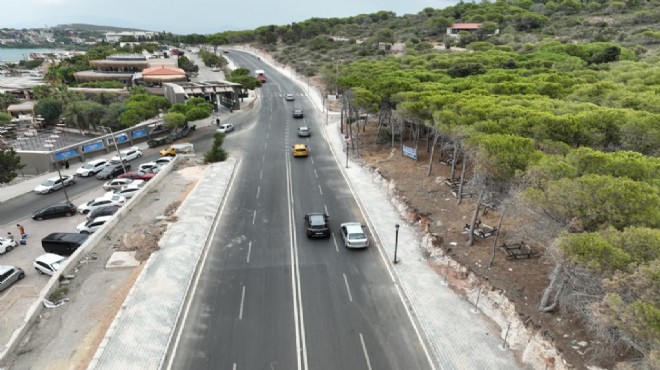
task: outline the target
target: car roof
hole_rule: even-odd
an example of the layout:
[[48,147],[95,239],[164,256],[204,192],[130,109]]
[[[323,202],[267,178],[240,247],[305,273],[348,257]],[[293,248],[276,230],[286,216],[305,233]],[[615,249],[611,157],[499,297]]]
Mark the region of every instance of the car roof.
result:
[[97,164],[103,162],[107,162],[107,160],[105,159],[98,159],[94,160],[91,160],[86,163],[93,164]]
[[342,222],[341,227],[345,227],[347,230],[347,232],[351,233],[355,232],[364,233],[364,231],[361,224],[357,222],[350,222],[348,223],[343,223]]
[[295,144],[292,146],[296,149],[301,149],[306,148],[305,144]]
[[94,219],[94,222],[102,221],[105,222],[113,218],[113,215],[108,215],[104,216],[100,216]]
[[61,261],[66,259],[66,257],[51,253],[46,253],[36,258],[35,261],[39,261],[48,264],[50,264]]
[[15,266],[5,265],[0,265],[0,274],[3,274],[11,270],[12,269],[16,268]]
[[324,214],[318,213],[312,213],[307,215],[309,220],[310,225],[322,225],[326,224],[326,218]]

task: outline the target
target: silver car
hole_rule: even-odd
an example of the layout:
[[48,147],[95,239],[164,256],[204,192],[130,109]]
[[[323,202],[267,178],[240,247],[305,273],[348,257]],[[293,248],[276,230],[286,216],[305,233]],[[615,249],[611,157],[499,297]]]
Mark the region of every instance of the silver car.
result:
[[309,137],[310,135],[310,131],[308,127],[304,126],[300,127],[299,127],[297,131],[298,137]]
[[367,236],[363,229],[363,227],[360,223],[356,222],[350,222],[341,224],[341,233],[343,240],[345,248],[365,248],[369,246],[369,241]]
[[73,176],[67,175],[63,175],[60,177],[56,177],[50,178],[46,180],[39,185],[34,189],[34,192],[42,194],[46,194],[60,189],[65,186],[69,186],[75,183]]
[[0,292],[8,288],[12,285],[19,280],[24,279],[25,275],[24,271],[20,268],[15,266],[4,265],[0,265]]

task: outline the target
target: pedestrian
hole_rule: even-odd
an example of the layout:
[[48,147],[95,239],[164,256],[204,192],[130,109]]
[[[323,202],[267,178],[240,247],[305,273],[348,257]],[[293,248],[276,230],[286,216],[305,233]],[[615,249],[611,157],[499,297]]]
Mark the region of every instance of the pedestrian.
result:
[[11,232],[7,232],[7,239],[8,239],[12,241],[14,241],[14,237]]
[[65,162],[65,168],[68,169],[69,169],[69,163],[67,159]]
[[19,233],[19,236],[22,238],[20,239],[24,239],[28,236],[27,235],[23,226],[19,224],[17,224],[17,228]]
[[216,118],[216,123],[219,127],[220,123],[220,119],[218,118]]

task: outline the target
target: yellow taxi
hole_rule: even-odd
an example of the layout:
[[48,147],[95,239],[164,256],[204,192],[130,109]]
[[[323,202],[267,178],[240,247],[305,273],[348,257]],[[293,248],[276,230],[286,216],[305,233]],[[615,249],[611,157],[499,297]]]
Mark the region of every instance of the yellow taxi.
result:
[[304,144],[296,144],[292,146],[292,153],[294,157],[305,157],[309,155],[309,148]]

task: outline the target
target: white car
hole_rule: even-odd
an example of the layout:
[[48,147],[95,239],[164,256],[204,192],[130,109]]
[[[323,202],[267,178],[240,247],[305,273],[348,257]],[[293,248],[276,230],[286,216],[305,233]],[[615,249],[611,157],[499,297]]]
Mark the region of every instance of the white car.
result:
[[369,246],[369,241],[367,236],[363,229],[363,227],[360,223],[356,222],[351,222],[347,223],[342,223],[340,226],[341,233],[343,240],[345,248],[365,248]]
[[75,175],[83,177],[87,177],[92,176],[102,171],[106,167],[111,163],[104,159],[99,159],[97,160],[93,160],[86,163],[80,168],[76,170]]
[[126,199],[123,197],[115,195],[111,197],[100,197],[83,204],[78,207],[78,211],[82,214],[86,214],[96,209],[104,206],[113,205],[121,206],[125,203]]
[[286,94],[286,98],[285,96],[286,101],[294,101],[294,95],[292,94]]
[[73,176],[67,175],[62,175],[62,177],[56,177],[50,178],[46,180],[39,185],[34,189],[34,192],[42,194],[46,194],[60,189],[65,186],[69,186],[75,183]]
[[235,130],[233,124],[227,123],[228,124],[224,124],[220,125],[216,132],[223,133],[227,133]]
[[36,258],[33,264],[34,267],[38,273],[52,276],[59,269],[63,262],[67,259],[66,257],[51,253],[46,253]]
[[115,163],[126,162],[139,158],[142,156],[142,152],[140,151],[138,147],[131,147],[131,148],[124,150],[120,151],[119,154],[111,158],[111,163]]
[[106,222],[110,220],[113,216],[101,216],[81,223],[76,227],[76,231],[83,234],[91,234],[93,233],[103,226]]
[[14,240],[7,238],[0,238],[0,254],[4,254],[10,251],[18,246],[18,242]]
[[154,162],[161,165],[166,165],[172,162],[176,158],[169,156],[164,156],[166,157],[161,157],[155,160]]
[[163,164],[154,161],[145,163],[139,165],[138,169],[147,172],[158,173],[161,169],[163,165]]
[[102,186],[104,190],[119,189],[123,187],[131,184],[137,181],[139,181],[143,182],[143,180],[136,180],[124,178],[118,178],[106,182]]
[[117,195],[129,199],[133,197],[137,192],[141,190],[143,185],[144,185],[144,181],[140,180],[141,184],[131,184],[127,186],[107,192],[104,196],[107,197],[111,197]]

